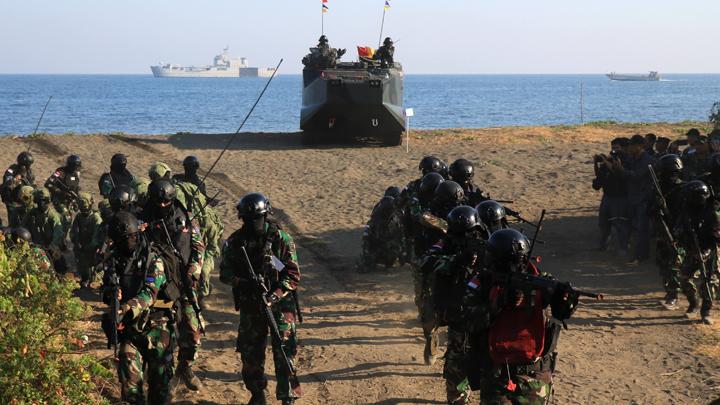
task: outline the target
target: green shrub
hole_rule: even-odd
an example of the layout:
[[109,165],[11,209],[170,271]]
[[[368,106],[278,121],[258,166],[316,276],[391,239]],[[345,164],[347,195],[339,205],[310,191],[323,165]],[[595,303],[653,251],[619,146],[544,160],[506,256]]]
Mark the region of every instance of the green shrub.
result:
[[113,377],[113,373],[86,352],[75,328],[80,320],[88,314],[88,309],[72,292],[76,285],[73,281],[58,278],[52,271],[42,270],[32,249],[26,245],[8,249],[0,241],[0,404],[49,403],[54,404],[101,403],[106,402],[98,393],[98,383]]
[[720,101],[714,103],[711,109],[709,120],[714,129],[720,129]]

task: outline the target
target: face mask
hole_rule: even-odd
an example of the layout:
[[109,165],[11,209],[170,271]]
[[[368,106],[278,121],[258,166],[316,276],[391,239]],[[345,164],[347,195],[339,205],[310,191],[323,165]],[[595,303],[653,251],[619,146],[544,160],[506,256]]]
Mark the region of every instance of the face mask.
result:
[[254,234],[259,235],[265,232],[265,215],[255,217],[244,217],[243,220],[245,224]]
[[137,240],[137,235],[130,235],[124,239],[119,243],[119,247],[124,254],[130,254],[134,252],[137,246],[138,238]]
[[38,207],[42,212],[46,212],[49,209],[50,205],[50,201],[48,200],[42,200],[38,203]]
[[490,231],[490,233],[503,229],[501,221],[495,221],[489,224],[488,223],[488,228]]

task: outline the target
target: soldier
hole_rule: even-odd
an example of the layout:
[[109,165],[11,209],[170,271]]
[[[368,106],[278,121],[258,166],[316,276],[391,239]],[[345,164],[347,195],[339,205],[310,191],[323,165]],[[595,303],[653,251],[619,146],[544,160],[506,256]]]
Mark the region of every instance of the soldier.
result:
[[16,215],[19,220],[20,225],[24,222],[25,218],[29,213],[35,206],[33,197],[35,190],[34,186],[24,185],[16,189],[14,193],[16,195],[13,197],[14,211],[14,215]]
[[451,179],[462,186],[468,204],[474,207],[482,201],[489,199],[489,196],[480,189],[472,180],[474,176],[474,166],[470,161],[461,158],[452,163],[449,168],[449,175]]
[[387,268],[392,267],[400,254],[402,241],[398,237],[400,234],[400,224],[398,216],[395,215],[395,198],[386,194],[374,207],[369,220],[365,227],[362,242],[362,252],[361,265],[363,269],[372,270],[379,264],[383,264]]
[[197,172],[200,166],[200,163],[197,157],[191,155],[186,157],[183,161],[184,174],[177,174],[172,177],[175,182],[187,182],[192,184],[199,188],[203,195],[206,195],[206,188],[200,177],[198,176]]
[[466,203],[465,195],[462,187],[454,181],[448,180],[437,186],[434,194],[433,199],[430,203],[431,212],[435,217],[444,221],[452,209]]
[[305,56],[302,61],[306,68],[317,70],[332,68],[336,67],[338,60],[346,53],[346,49],[338,49],[330,47],[327,37],[325,35],[321,35],[315,48],[311,48],[311,53]]
[[162,162],[154,162],[149,169],[148,174],[151,182],[163,178],[169,180],[172,178],[172,171],[170,167],[166,164]]
[[[232,286],[236,310],[240,310],[240,320],[238,329],[237,350],[241,354],[243,383],[252,394],[249,405],[262,405],[266,403],[264,390],[267,386],[267,379],[264,373],[265,350],[269,324],[263,313],[263,306],[269,305],[282,337],[282,343],[272,339],[272,347],[277,382],[276,397],[285,405],[291,405],[301,394],[299,385],[283,364],[283,351],[292,365],[297,351],[297,342],[295,320],[297,308],[293,295],[297,290],[300,279],[300,274],[295,246],[292,238],[268,217],[272,210],[269,200],[261,193],[250,193],[241,198],[237,205],[238,215],[243,221],[243,226],[232,234],[223,247],[220,271],[220,281]],[[259,286],[253,282],[242,248],[247,250],[254,271],[260,276],[267,292],[262,303],[257,298]]]
[[103,197],[107,198],[115,188],[121,185],[129,186],[133,182],[134,177],[127,168],[127,157],[123,154],[119,153],[112,156],[111,160],[110,171],[102,174],[99,180],[98,185],[100,193]]
[[549,287],[515,283],[511,277],[512,273],[527,274],[542,280],[548,275],[541,276],[538,270],[530,260],[530,243],[523,234],[513,229],[504,229],[493,233],[487,243],[484,265],[468,282],[468,292],[464,301],[468,322],[466,326],[471,334],[471,352],[468,362],[469,381],[473,389],[481,388],[481,404],[545,404],[550,402],[552,393],[552,377],[557,356],[556,349],[563,321],[572,315],[578,303],[578,293],[567,283],[552,283],[551,278],[547,277]]
[[28,151],[24,151],[17,156],[16,163],[11,165],[5,172],[3,178],[2,186],[0,186],[0,195],[3,201],[6,205],[8,216],[8,223],[10,227],[15,227],[19,225],[21,221],[21,217],[15,212],[18,207],[14,197],[19,187],[24,186],[35,186],[35,177],[32,171],[31,167],[34,161],[32,154]]
[[120,184],[112,190],[108,197],[108,200],[112,211],[116,213],[120,211],[126,211],[135,214],[140,211],[137,206],[137,196],[134,189],[130,185],[124,184]]
[[0,232],[4,238],[5,246],[10,249],[27,242],[30,250],[30,253],[41,270],[52,270],[52,263],[48,257],[47,253],[40,247],[32,243],[32,234],[26,228],[20,227],[16,227],[12,228],[3,228],[3,232]]
[[147,193],[150,182],[147,178],[136,177],[131,184],[131,186],[135,192],[137,200],[136,206],[137,204],[138,209],[142,209],[145,205],[147,201]]
[[434,309],[440,326],[448,325],[448,341],[443,372],[446,383],[447,404],[468,404],[470,392],[467,385],[462,383],[467,377],[464,368],[464,363],[469,347],[463,320],[462,299],[465,294],[466,285],[474,270],[476,262],[482,262],[484,250],[484,232],[476,210],[472,207],[463,205],[455,208],[448,214],[448,234],[428,251],[422,266],[435,273],[433,292]]
[[658,180],[662,199],[658,194],[657,190],[653,189],[648,199],[649,203],[649,212],[653,221],[656,241],[656,263],[663,281],[663,285],[666,293],[663,304],[668,309],[672,310],[677,309],[677,299],[680,288],[680,282],[679,275],[683,260],[683,256],[674,242],[667,233],[672,231],[672,227],[676,222],[677,215],[681,212],[683,200],[682,189],[685,183],[680,179],[683,168],[682,160],[677,155],[669,154],[661,157],[658,161]]
[[51,194],[54,207],[61,216],[63,227],[63,240],[69,230],[76,207],[78,195],[80,191],[80,171],[82,164],[80,157],[77,155],[70,155],[66,160],[66,165],[57,169],[45,182],[45,186]]
[[175,380],[172,385],[176,387],[182,381],[189,390],[196,391],[200,389],[201,383],[192,370],[200,345],[202,325],[195,288],[200,277],[204,252],[205,248],[196,222],[191,223],[187,212],[176,198],[176,189],[169,179],[160,178],[151,183],[148,191],[149,199],[140,216],[147,225],[146,233],[150,242],[155,244],[169,263],[178,268],[177,272],[183,276],[184,295],[180,301],[180,320],[178,330],[178,366]]
[[607,250],[611,235],[614,228],[617,241],[617,249],[620,256],[627,256],[630,232],[630,226],[628,210],[626,181],[620,170],[615,170],[615,163],[622,164],[622,142],[619,137],[611,141],[611,151],[609,155],[594,155],[594,164],[595,179],[593,179],[592,186],[594,190],[603,190],[598,215],[598,223],[600,231],[598,250],[603,251]]
[[81,287],[88,287],[94,278],[93,269],[96,262],[96,256],[98,251],[103,243],[101,225],[102,227],[102,219],[99,212],[93,208],[94,203],[91,195],[85,192],[81,192],[78,200],[79,212],[76,216],[73,222],[70,233],[73,244],[73,249],[80,281]]
[[[179,297],[179,274],[172,272],[172,264],[166,263],[162,254],[144,238],[139,230],[137,218],[132,213],[122,212],[113,217],[109,225],[109,234],[113,242],[112,253],[106,264],[103,286],[103,302],[111,306],[110,311],[114,309],[113,300],[119,300],[118,324],[113,325],[113,317],[107,315],[103,317],[103,327],[111,344],[117,344],[119,348],[118,374],[121,385],[121,399],[132,404],[145,404],[144,381],[146,371],[148,383],[147,396],[149,404],[169,404],[171,400],[169,383],[173,375],[173,350],[175,339],[173,305]],[[118,342],[113,341],[113,327],[117,328]]]
[[383,42],[382,46],[378,48],[373,57],[373,59],[380,61],[381,67],[385,68],[394,66],[394,52],[395,50],[393,41],[390,37],[386,37]]
[[715,206],[716,202],[712,197],[709,189],[706,184],[697,179],[686,184],[683,188],[683,194],[684,203],[680,214],[676,220],[675,231],[679,243],[686,253],[680,273],[681,286],[689,304],[686,314],[688,318],[694,317],[698,310],[698,305],[701,298],[700,313],[702,322],[709,325],[713,323],[710,313],[712,306],[712,302],[718,283],[716,263],[718,259],[718,242],[720,242],[720,218]]
[[50,192],[45,188],[39,188],[34,191],[33,198],[36,207],[32,209],[24,219],[22,226],[31,232],[33,243],[48,251],[58,272],[63,273],[66,271],[66,266],[61,259],[61,247],[63,243],[63,234],[62,221],[60,215],[51,205],[51,199]]
[[476,209],[479,219],[483,226],[482,227],[486,234],[485,239],[489,238],[490,235],[496,231],[502,229],[507,229],[509,226],[506,216],[506,211],[503,205],[494,200],[486,200],[477,205]]

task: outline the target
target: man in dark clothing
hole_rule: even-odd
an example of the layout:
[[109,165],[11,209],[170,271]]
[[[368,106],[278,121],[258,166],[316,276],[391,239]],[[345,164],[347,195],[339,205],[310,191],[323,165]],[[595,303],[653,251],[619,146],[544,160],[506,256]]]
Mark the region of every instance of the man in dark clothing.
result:
[[393,41],[390,37],[386,37],[382,45],[375,53],[372,59],[379,60],[382,68],[392,67],[394,63],[394,52],[395,50]]
[[634,135],[631,139],[627,157],[624,161],[616,160],[612,162],[612,171],[624,178],[627,186],[627,207],[632,229],[635,233],[635,247],[631,264],[638,264],[649,257],[649,244],[650,240],[649,229],[649,217],[647,211],[647,198],[649,194],[651,183],[648,166],[652,163],[652,159],[644,149],[646,139],[641,135]]
[[134,177],[127,168],[127,157],[123,154],[119,153],[112,156],[110,167],[110,171],[102,174],[99,180],[98,185],[101,195],[106,198],[110,195],[115,188],[121,185],[125,185],[130,186],[134,179]]
[[654,133],[649,133],[645,135],[645,151],[652,157],[654,157],[656,153],[655,150],[655,145],[657,141],[657,137]]
[[606,250],[613,229],[615,227],[619,253],[623,255],[627,253],[629,234],[629,222],[626,210],[627,202],[627,192],[624,178],[617,172],[611,170],[615,160],[621,160],[622,156],[620,139],[616,138],[611,143],[612,150],[610,156],[596,155],[594,161],[595,178],[592,183],[593,189],[603,191],[598,214],[600,233],[599,250]]
[[197,173],[199,169],[200,165],[199,159],[195,156],[191,155],[185,158],[183,161],[184,174],[179,174],[173,175],[173,180],[177,182],[187,182],[197,186],[202,194],[206,195],[206,188],[204,183]]
[[655,144],[655,148],[656,154],[658,157],[664,156],[664,155],[669,153],[668,148],[670,143],[670,139],[665,137],[659,137],[656,142]]
[[5,171],[0,189],[0,195],[7,208],[9,226],[14,227],[19,226],[22,220],[18,212],[19,204],[15,201],[15,197],[19,188],[25,185],[35,186],[35,177],[32,171],[31,166],[35,160],[30,152],[24,151],[17,155],[16,164],[13,164]]
[[451,179],[461,185],[463,189],[468,205],[473,206],[473,207],[482,202],[489,199],[489,195],[481,190],[473,181],[474,173],[474,165],[466,159],[461,158],[452,163],[449,168],[449,175]]

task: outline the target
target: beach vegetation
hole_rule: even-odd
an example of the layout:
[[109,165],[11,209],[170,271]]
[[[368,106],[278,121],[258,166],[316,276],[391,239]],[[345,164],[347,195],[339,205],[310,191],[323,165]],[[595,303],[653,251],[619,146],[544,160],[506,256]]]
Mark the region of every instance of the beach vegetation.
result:
[[720,129],[720,101],[713,103],[710,113],[709,117],[709,121],[713,128],[714,129]]
[[54,271],[43,268],[32,249],[27,244],[7,249],[0,240],[0,404],[62,404],[105,403],[101,387],[110,386],[114,374],[109,366],[88,353],[88,339],[77,327],[89,314],[89,307],[72,294],[77,285],[75,281],[58,277]]

